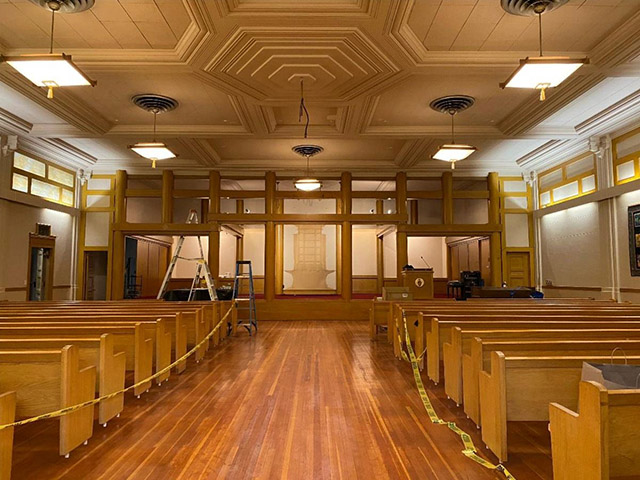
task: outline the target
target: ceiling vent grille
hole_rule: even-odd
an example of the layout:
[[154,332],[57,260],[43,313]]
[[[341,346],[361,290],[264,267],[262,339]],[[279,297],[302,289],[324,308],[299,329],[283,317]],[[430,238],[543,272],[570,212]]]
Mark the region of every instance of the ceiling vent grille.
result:
[[154,94],[140,94],[135,96],[131,100],[135,105],[143,109],[152,113],[164,113],[175,109],[178,105],[178,101],[170,97]]
[[432,109],[442,113],[453,114],[465,110],[470,107],[475,103],[475,99],[473,97],[464,95],[452,95],[450,96],[441,97],[431,101],[430,106]]
[[63,13],[79,13],[90,9],[95,5],[95,0],[30,0],[30,2],[48,10],[54,10]]
[[541,13],[545,13],[557,8],[567,3],[569,0],[501,0],[501,5],[504,10],[510,14],[522,16],[533,16]]

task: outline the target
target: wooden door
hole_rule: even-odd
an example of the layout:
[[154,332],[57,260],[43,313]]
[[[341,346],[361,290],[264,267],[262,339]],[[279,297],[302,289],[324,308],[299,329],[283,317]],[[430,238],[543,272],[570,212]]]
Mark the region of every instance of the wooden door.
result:
[[530,269],[530,258],[528,252],[508,252],[506,255],[506,280],[508,287],[512,288],[520,286],[531,286]]

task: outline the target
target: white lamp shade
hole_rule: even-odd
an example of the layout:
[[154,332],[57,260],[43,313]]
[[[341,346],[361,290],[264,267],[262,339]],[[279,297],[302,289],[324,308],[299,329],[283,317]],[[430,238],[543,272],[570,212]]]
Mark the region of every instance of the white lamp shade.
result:
[[318,179],[312,178],[303,178],[295,181],[295,185],[296,189],[303,191],[313,191],[317,190],[321,188],[322,184]]
[[533,89],[552,88],[559,85],[581,67],[588,62],[587,58],[580,59],[564,57],[529,57],[521,61],[521,65],[501,87],[504,88],[526,88]]
[[469,145],[455,144],[446,144],[439,147],[438,151],[434,154],[432,158],[438,160],[450,162],[455,162],[463,160],[467,158],[477,150],[475,147]]
[[34,84],[41,87],[92,86],[97,83],[89,79],[71,60],[71,56],[60,54],[48,54],[46,55],[26,55],[1,58]]
[[129,147],[132,150],[139,155],[147,159],[154,160],[163,160],[177,157],[171,150],[169,150],[165,144],[160,142],[150,142],[148,143],[138,143]]

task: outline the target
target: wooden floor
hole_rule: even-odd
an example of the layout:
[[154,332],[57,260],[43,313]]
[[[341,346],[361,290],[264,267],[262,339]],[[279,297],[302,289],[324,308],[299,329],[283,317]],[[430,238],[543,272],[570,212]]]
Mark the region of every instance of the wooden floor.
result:
[[[393,358],[391,347],[381,338],[373,343],[369,338],[367,322],[263,322],[258,336],[249,340],[245,333],[227,341],[222,348],[209,353],[205,361],[139,399],[127,398],[123,415],[105,428],[98,425],[88,446],[76,449],[68,460],[57,455],[57,421],[53,420],[17,429],[13,479],[273,479],[277,478],[300,479],[456,479],[460,480],[505,479],[500,474],[483,469],[462,455],[461,440],[446,427],[431,424],[417,394],[409,365]],[[507,466],[518,480],[552,479],[547,424],[511,424],[509,434],[515,449]],[[436,411],[446,420],[455,420],[461,428],[473,434],[477,447],[484,449],[474,426],[444,395],[441,388],[428,383]]]

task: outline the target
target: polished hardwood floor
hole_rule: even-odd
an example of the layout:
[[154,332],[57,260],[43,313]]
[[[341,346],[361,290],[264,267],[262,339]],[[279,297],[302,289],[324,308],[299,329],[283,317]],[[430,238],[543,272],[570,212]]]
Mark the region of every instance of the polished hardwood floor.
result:
[[[139,399],[127,397],[123,415],[105,428],[97,425],[89,445],[76,449],[68,460],[57,455],[57,420],[24,426],[16,431],[13,479],[21,479],[329,479],[452,479],[461,480],[504,479],[503,475],[489,471],[463,456],[461,440],[446,427],[431,424],[419,400],[409,365],[396,360],[385,340],[370,341],[367,322],[294,321],[290,322],[263,322],[258,336],[249,339],[245,331],[210,353],[200,365],[191,365],[186,372]],[[518,480],[552,479],[549,438],[545,423],[511,424],[509,434],[513,447],[508,467]],[[495,460],[484,448],[474,425],[445,397],[442,389],[427,382],[434,406],[444,420],[453,420],[470,434],[487,459]]]

